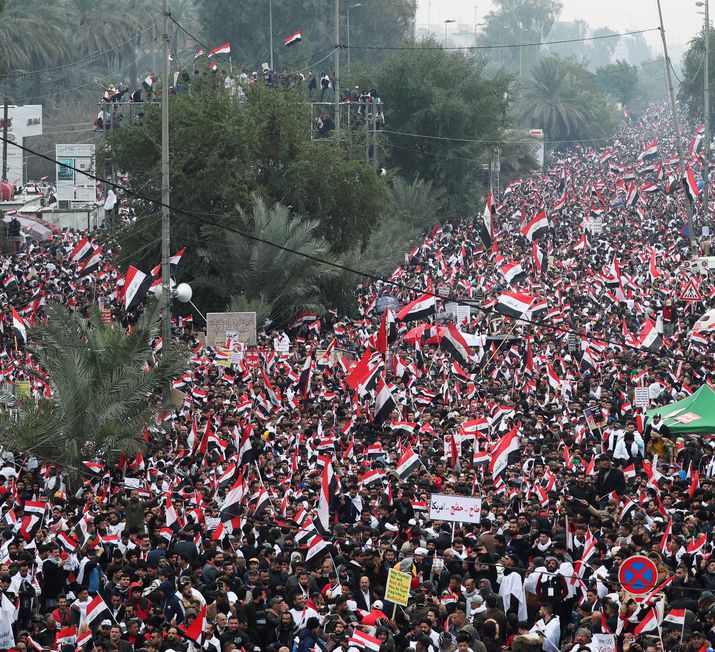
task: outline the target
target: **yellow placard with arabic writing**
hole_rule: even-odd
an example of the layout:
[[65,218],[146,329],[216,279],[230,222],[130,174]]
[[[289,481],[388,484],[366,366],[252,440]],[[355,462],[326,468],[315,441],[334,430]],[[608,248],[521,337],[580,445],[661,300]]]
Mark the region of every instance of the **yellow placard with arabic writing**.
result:
[[385,594],[385,600],[403,606],[407,606],[409,597],[412,578],[410,574],[391,568],[389,571]]
[[16,384],[16,392],[17,398],[31,398],[30,381],[17,381]]

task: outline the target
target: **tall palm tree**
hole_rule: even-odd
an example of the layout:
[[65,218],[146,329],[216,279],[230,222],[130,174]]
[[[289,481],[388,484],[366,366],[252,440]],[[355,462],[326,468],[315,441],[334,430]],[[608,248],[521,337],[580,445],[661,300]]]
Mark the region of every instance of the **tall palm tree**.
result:
[[39,0],[7,0],[0,22],[0,64],[4,70],[10,73],[14,71],[30,71],[60,65],[71,55],[67,34],[66,17],[58,6]]
[[0,420],[0,443],[9,449],[30,452],[39,458],[64,467],[76,476],[82,461],[98,456],[109,464],[122,455],[135,455],[144,447],[144,429],[155,423],[157,409],[153,394],[186,366],[186,351],[173,348],[147,368],[148,361],[152,358],[151,342],[160,335],[160,314],[157,304],[150,305],[130,333],[117,323],[104,324],[96,308],[88,319],[58,303],[47,303],[47,320],[31,330],[28,347],[48,375],[52,393],[49,398],[21,403],[20,416],[16,422],[6,417]]
[[[336,269],[320,264],[301,256],[281,250],[263,242],[231,232],[219,231],[215,233],[208,227],[204,233],[210,241],[216,244],[199,252],[210,268],[222,271],[220,275],[202,280],[228,301],[235,296],[234,305],[258,300],[269,309],[272,316],[284,316],[306,309],[322,312],[325,308],[323,301],[323,290],[327,282],[335,278],[339,273]],[[240,229],[262,240],[280,244],[293,250],[304,252],[321,259],[334,260],[327,242],[315,234],[317,223],[290,216],[288,208],[279,204],[268,207],[262,198],[254,194],[251,213],[240,211]]]
[[550,57],[541,60],[532,70],[531,77],[526,83],[521,103],[520,117],[526,126],[544,129],[548,141],[584,141],[609,135],[610,131],[613,126],[613,111],[611,101],[599,87],[593,74],[578,62],[557,57]]

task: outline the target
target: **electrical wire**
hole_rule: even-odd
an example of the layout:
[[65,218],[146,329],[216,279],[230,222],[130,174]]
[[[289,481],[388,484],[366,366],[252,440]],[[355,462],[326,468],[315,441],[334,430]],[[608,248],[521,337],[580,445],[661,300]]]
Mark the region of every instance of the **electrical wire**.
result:
[[[448,300],[468,305],[475,305],[485,312],[495,312],[493,308],[487,308],[469,299],[452,295],[442,295],[414,286],[409,285],[340,263],[326,260],[312,254],[294,249],[241,230],[226,225],[218,221],[191,211],[165,204],[161,201],[144,196],[120,184],[68,165],[62,164],[66,168],[71,169],[97,181],[104,183],[129,195],[199,221],[225,231],[306,259],[316,263],[337,269],[359,277],[420,295],[425,295],[444,301]],[[582,336],[582,330],[560,326],[542,320],[527,319],[522,316],[513,319],[528,325],[541,327],[552,331]],[[616,340],[594,335],[595,340],[635,351],[642,355],[648,352],[623,340]],[[0,136],[0,142],[6,142],[28,153],[32,153],[54,164],[59,164],[56,159],[35,152],[31,149]],[[659,352],[656,357],[688,362],[697,366],[695,359],[687,356],[666,352]]]
[[134,42],[138,38],[155,27],[157,20],[149,26],[149,27],[121,43],[111,48],[88,56],[79,60],[57,66],[31,71],[14,71],[6,73],[0,73],[0,79],[15,78],[56,71],[82,64],[105,55],[123,47],[130,43]]
[[[530,47],[539,47],[547,45],[553,45],[592,41],[633,35],[646,33],[654,31],[660,31],[659,27],[644,29],[620,33],[578,38],[549,41],[544,41],[528,43],[502,44],[493,45],[457,46],[450,47],[436,46],[370,46],[350,45],[349,49],[372,50],[481,50],[485,50]],[[348,49],[348,45],[339,44],[340,49]]]

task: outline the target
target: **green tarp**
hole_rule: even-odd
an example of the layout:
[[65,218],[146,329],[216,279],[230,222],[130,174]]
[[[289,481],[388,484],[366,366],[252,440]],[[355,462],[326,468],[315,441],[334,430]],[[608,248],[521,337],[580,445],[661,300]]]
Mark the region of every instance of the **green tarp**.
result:
[[681,400],[663,407],[647,411],[646,416],[650,419],[655,413],[660,414],[664,422],[673,434],[715,434],[715,391],[707,384],[701,387],[691,395]]

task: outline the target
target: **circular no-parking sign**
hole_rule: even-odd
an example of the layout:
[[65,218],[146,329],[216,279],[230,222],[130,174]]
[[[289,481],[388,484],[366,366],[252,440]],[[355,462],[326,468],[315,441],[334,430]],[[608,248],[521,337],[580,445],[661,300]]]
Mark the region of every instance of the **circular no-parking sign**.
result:
[[649,592],[657,585],[657,569],[655,563],[645,556],[636,555],[628,558],[620,565],[618,576],[619,581],[623,589],[628,592],[635,595],[641,595]]

